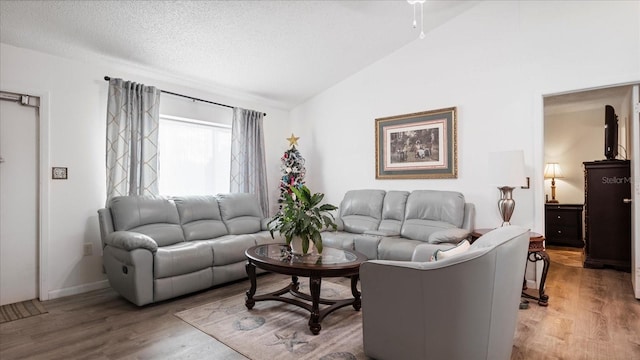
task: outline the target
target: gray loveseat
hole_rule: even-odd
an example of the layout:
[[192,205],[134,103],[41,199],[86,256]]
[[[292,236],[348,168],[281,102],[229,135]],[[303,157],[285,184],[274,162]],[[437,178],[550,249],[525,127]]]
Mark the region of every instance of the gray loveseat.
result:
[[473,204],[465,202],[464,196],[460,192],[431,190],[399,191],[369,190],[348,190],[341,203],[336,221],[338,232],[326,231],[322,233],[324,246],[346,249],[354,249],[364,254],[370,259],[409,261],[413,260],[415,255],[433,254],[438,249],[445,250],[453,247],[462,240],[468,238],[473,228],[473,221],[475,214],[475,208]]
[[171,198],[156,196],[125,196],[113,198],[106,208],[98,210],[101,235],[103,246],[103,261],[105,270],[111,286],[126,299],[139,306],[167,299],[246,277],[244,251],[251,246],[265,243],[284,242],[281,237],[272,238],[266,226],[268,220],[263,217],[257,198],[250,194],[223,194],[215,196],[188,196]]

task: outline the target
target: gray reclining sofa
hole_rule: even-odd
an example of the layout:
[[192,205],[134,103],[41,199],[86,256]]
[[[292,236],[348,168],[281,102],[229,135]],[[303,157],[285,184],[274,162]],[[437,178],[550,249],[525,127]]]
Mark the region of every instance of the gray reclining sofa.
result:
[[370,259],[410,261],[416,256],[423,257],[432,254],[438,249],[445,250],[453,247],[462,240],[468,238],[473,228],[473,221],[475,214],[475,208],[473,204],[465,202],[464,196],[460,192],[431,190],[399,191],[369,190],[348,190],[341,203],[336,221],[338,232],[326,231],[322,233],[323,246],[347,249],[354,249],[366,255]]
[[98,210],[101,235],[103,246],[103,261],[105,270],[111,286],[126,299],[139,306],[160,301],[246,277],[244,250],[254,245],[266,243],[284,242],[282,237],[272,238],[266,226],[268,220],[263,217],[257,198],[250,194],[222,194],[215,196],[188,196],[180,197],[140,196],[125,196],[113,198],[106,208]]

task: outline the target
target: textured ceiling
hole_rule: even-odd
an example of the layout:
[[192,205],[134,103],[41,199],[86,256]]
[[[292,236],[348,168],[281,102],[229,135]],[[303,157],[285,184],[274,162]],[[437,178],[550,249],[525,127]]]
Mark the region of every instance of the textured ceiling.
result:
[[[363,68],[417,39],[420,29],[412,29],[413,9],[405,0],[383,1],[13,1],[1,0],[0,5],[0,42],[62,56],[90,61],[97,58],[105,58],[172,74],[182,78],[218,88],[222,87],[260,98],[275,106],[290,108],[328,88]],[[475,5],[477,1],[428,1],[425,5],[425,33]]]

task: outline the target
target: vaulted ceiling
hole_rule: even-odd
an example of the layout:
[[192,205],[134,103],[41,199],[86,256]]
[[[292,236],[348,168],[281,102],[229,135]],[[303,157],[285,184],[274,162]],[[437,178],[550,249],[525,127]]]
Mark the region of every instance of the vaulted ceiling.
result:
[[[420,14],[418,6],[418,29],[413,28],[413,7],[404,0],[384,1],[20,1],[2,0],[0,4],[0,42],[82,61],[107,60],[170,74],[208,86],[232,90],[265,100],[275,106],[290,108],[317,94],[411,42],[417,40],[420,30]],[[429,1],[424,4],[424,31],[429,31],[474,6],[478,1]]]

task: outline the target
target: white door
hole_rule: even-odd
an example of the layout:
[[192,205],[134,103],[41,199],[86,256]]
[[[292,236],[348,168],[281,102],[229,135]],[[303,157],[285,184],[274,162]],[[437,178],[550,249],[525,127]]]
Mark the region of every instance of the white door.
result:
[[631,121],[632,153],[631,157],[632,182],[633,186],[632,193],[632,249],[632,281],[636,298],[640,300],[640,85],[634,85],[632,92],[632,111]]
[[0,100],[0,265],[0,305],[9,304],[38,297],[38,130],[38,108],[24,105],[14,101]]

